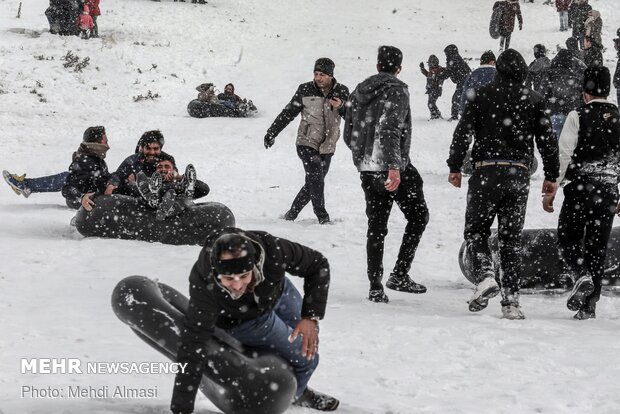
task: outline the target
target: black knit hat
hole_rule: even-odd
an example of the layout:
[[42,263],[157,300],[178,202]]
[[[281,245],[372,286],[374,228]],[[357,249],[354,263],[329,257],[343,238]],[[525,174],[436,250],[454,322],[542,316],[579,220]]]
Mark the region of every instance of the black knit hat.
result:
[[435,55],[430,55],[427,63],[431,66],[435,67],[439,65],[439,60],[437,56]]
[[95,127],[90,127],[85,130],[83,134],[83,143],[100,143],[102,139],[106,132],[104,126],[93,126]]
[[500,55],[496,63],[497,73],[504,77],[520,84],[524,82],[528,73],[528,67],[524,59],[520,53],[513,49],[507,49],[502,53]]
[[588,67],[585,71],[584,76],[583,91],[588,94],[599,97],[607,97],[610,93],[610,88],[611,78],[609,69],[603,65],[598,67]]
[[378,53],[377,62],[380,72],[395,73],[397,69],[402,65],[403,55],[401,50],[393,46],[379,46]]
[[[239,274],[252,270],[256,261],[256,250],[250,240],[241,235],[233,233],[224,233],[216,239],[212,247],[210,257],[212,266],[218,274],[228,275]],[[230,259],[221,259],[222,252],[229,252],[236,258]]]
[[533,49],[534,53],[534,57],[537,59],[543,57],[545,57],[547,53],[546,47],[544,45],[540,44],[536,44]]
[[492,62],[496,61],[496,57],[492,50],[487,50],[481,55],[480,59],[480,63],[483,64],[488,64]]
[[317,72],[315,71],[321,72],[329,76],[333,76],[334,74],[335,63],[330,59],[328,58],[320,58],[316,60],[314,67],[314,71]]

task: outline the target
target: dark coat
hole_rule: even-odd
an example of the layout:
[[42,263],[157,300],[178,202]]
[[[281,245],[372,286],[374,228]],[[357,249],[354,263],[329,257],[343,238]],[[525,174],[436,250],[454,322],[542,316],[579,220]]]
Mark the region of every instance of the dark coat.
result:
[[543,79],[542,89],[547,105],[548,109],[552,115],[559,114],[567,115],[582,104],[582,89],[584,72],[586,68],[585,64],[576,58],[566,49],[561,49],[553,59],[545,77]]
[[475,90],[492,82],[496,73],[495,67],[490,65],[482,65],[476,69],[469,75],[464,83],[460,102],[461,114],[464,110],[466,104],[469,96],[472,100],[475,96]]
[[602,52],[600,48],[594,45],[589,48],[583,50],[584,56],[584,61],[587,67],[598,66],[603,66],[604,64],[603,56]]
[[534,157],[534,140],[543,160],[545,179],[555,181],[559,174],[558,141],[553,135],[550,119],[545,113],[544,102],[541,95],[524,87],[523,83],[527,74],[527,65],[519,53],[509,48],[498,58],[497,73],[493,82],[478,89],[473,100],[469,102],[455,130],[447,162],[451,173],[460,172],[472,136],[474,140],[471,158],[473,163],[488,160],[506,160],[531,164]]
[[429,67],[429,70],[424,69],[426,68],[421,67],[421,73],[427,78],[426,87],[426,94],[430,94],[438,97],[442,95],[442,89],[443,83],[446,79],[444,75],[445,68],[441,66],[436,66],[434,67]]
[[502,16],[500,22],[500,36],[506,36],[510,34],[514,31],[514,26],[515,16],[519,22],[519,27],[521,28],[523,24],[523,20],[518,0],[506,0],[503,5],[503,11]]
[[544,78],[546,76],[546,72],[551,65],[551,61],[545,56],[543,56],[534,60],[528,67],[528,75],[526,79],[526,86],[535,91],[543,94],[542,90]]
[[94,192],[98,195],[104,193],[107,184],[110,176],[106,162],[98,156],[87,151],[81,146],[73,155],[73,160],[69,168],[69,175],[61,191],[66,200],[68,207],[78,209],[80,206],[83,195],[90,192]]
[[568,11],[571,3],[571,0],[555,0],[556,9],[558,12],[563,11]]
[[[296,145],[308,146],[318,151],[322,154],[333,154],[336,148],[336,144],[340,136],[340,122],[345,113],[346,102],[350,93],[346,86],[338,83],[334,77],[332,89],[325,96],[314,81],[308,82],[300,85],[291,100],[276,118],[266,133],[275,137],[301,112],[302,116],[297,135]],[[337,111],[328,103],[333,96],[342,100],[343,104]]]
[[[129,184],[128,178],[133,174],[135,178],[139,172],[144,172],[149,178],[156,170],[157,162],[148,162],[143,153],[135,153],[128,157],[122,162],[114,173],[113,172],[108,183],[119,187],[123,187]],[[174,166],[175,163],[174,158],[168,154],[161,152],[171,158]]]
[[593,7],[586,3],[581,4],[577,4],[576,1],[573,1],[569,9],[569,18],[572,23],[573,31],[573,37],[578,38],[581,36],[585,35],[585,22],[588,17],[588,13]]
[[446,71],[442,75],[445,79],[450,78],[451,81],[457,85],[457,87],[462,86],[471,72],[471,68],[469,66],[460,55],[456,46],[454,45],[449,45],[444,50],[446,57]]
[[613,79],[613,84],[616,89],[620,89],[620,52],[619,52],[617,65]]
[[181,335],[181,342],[176,360],[181,363],[189,363],[184,373],[177,374],[174,387],[171,408],[175,412],[192,413],[195,398],[201,379],[206,356],[201,352],[204,342],[213,334],[215,326],[226,329],[256,318],[273,310],[280,298],[286,273],[304,278],[304,295],[301,317],[324,317],[330,279],[329,263],[321,253],[300,244],[276,237],[261,231],[244,231],[237,229],[225,229],[222,233],[238,233],[248,238],[253,244],[256,251],[255,280],[262,280],[254,287],[253,292],[247,292],[240,298],[235,301],[219,282],[210,261],[210,242],[203,248],[190,273],[190,297],[188,309],[185,315]]
[[411,117],[408,86],[391,74],[381,72],[368,78],[358,85],[351,95],[347,111],[344,129],[344,140],[347,146],[351,149],[354,163],[359,171],[387,171],[391,169],[398,169],[403,170],[410,162],[409,154],[411,142]]

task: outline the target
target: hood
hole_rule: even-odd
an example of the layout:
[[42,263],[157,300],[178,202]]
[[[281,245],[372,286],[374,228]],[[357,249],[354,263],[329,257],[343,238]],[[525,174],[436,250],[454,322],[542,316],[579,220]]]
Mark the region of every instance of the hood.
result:
[[528,67],[524,59],[520,53],[513,49],[506,49],[499,57],[496,63],[496,68],[497,72],[500,77],[519,84],[524,82],[528,73]]
[[553,59],[550,66],[552,69],[559,68],[570,68],[573,57],[572,53],[567,49],[561,49]]
[[449,44],[444,50],[444,53],[449,57],[458,55],[459,53],[457,46],[453,44]]
[[[256,258],[253,273],[254,287],[265,280],[263,269],[265,257],[265,252],[263,246],[246,232],[240,228],[228,227],[230,228],[218,229],[210,233],[206,238],[204,247],[207,251],[207,256],[211,261],[211,248],[217,239],[222,235],[232,233],[237,234],[247,239],[254,246],[256,253]],[[234,299],[239,299],[239,297],[234,297],[231,292],[222,285],[215,271],[214,267],[210,264],[211,271],[214,282]]]
[[355,92],[360,103],[365,104],[373,100],[378,96],[381,96],[386,89],[394,86],[398,86],[407,89],[409,86],[394,76],[385,72],[381,72],[376,75],[371,76],[358,85]]

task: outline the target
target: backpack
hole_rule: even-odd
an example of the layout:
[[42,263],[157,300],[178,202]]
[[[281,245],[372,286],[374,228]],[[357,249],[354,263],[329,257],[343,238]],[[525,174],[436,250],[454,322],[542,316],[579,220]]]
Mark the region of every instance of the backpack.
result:
[[492,13],[489,26],[489,32],[490,36],[494,39],[498,39],[500,36],[500,25],[504,11],[504,7],[505,5],[504,1],[496,1],[493,7]]

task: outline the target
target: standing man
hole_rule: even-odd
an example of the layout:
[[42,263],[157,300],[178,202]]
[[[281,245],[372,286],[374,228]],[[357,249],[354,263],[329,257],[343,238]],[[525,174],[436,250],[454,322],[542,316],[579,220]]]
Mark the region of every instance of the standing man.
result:
[[[339,404],[337,399],[310,389],[307,385],[319,361],[318,351],[319,339],[318,321],[324,317],[330,279],[329,263],[322,254],[305,246],[259,231],[248,232],[229,227],[220,233],[210,247],[204,247],[190,274],[190,301],[184,319],[177,361],[188,364],[186,369],[176,375],[171,405],[172,413],[193,413],[195,398],[207,360],[203,350],[205,341],[213,334],[216,326],[222,329],[246,346],[274,353],[289,362],[297,380],[297,391],[294,405],[325,411],[335,411]],[[304,279],[304,294],[303,298],[286,276],[286,272]]]
[[[596,304],[600,297],[606,252],[615,212],[619,212],[618,203],[618,184],[620,180],[620,116],[617,106],[607,101],[610,90],[610,72],[606,66],[586,68],[583,85],[583,95],[585,104],[569,113],[559,141],[560,155],[560,180],[565,179],[570,182],[563,188],[565,197],[560,213],[558,227],[558,244],[567,273],[578,278],[568,299],[567,306],[571,311],[576,311],[574,318],[581,320],[595,318]],[[553,195],[545,198],[546,210],[552,211]],[[585,234],[585,244],[581,245]]]
[[[509,319],[523,319],[524,315],[519,307],[520,251],[521,235],[529,190],[529,171],[534,154],[534,140],[543,160],[545,179],[542,193],[553,195],[557,189],[556,179],[559,167],[557,141],[553,135],[549,118],[546,114],[542,96],[523,85],[528,72],[525,60],[516,50],[508,49],[499,56],[496,66],[497,72],[494,82],[478,89],[474,97],[468,104],[462,117],[455,130],[447,162],[450,169],[448,181],[457,188],[461,186],[461,168],[471,137],[474,141],[471,159],[475,169],[469,181],[464,236],[472,265],[478,284],[469,302],[469,311],[476,312],[488,306],[488,300],[502,291],[502,317]],[[497,282],[488,241],[491,231],[491,225],[497,215],[498,221],[498,233],[501,268],[500,277],[501,290]]]
[[300,189],[291,206],[284,216],[286,220],[295,220],[302,209],[311,200],[314,212],[320,224],[330,223],[330,218],[325,208],[324,189],[324,179],[326,175],[340,135],[340,122],[345,113],[345,103],[350,92],[347,87],[337,82],[334,76],[335,63],[330,58],[320,58],[314,64],[314,80],[300,85],[292,99],[273,122],[264,138],[265,148],[270,148],[275,142],[276,137],[300,112],[302,116],[296,139],[297,153],[303,164],[305,172],[305,185]]
[[463,85],[461,98],[460,99],[460,110],[459,114],[462,115],[469,96],[474,97],[476,89],[489,83],[494,79],[496,73],[495,64],[496,58],[494,53],[490,50],[483,52],[480,58],[480,66],[468,75]]
[[428,210],[424,199],[422,178],[411,163],[409,156],[411,141],[411,116],[408,86],[397,78],[402,68],[402,52],[394,46],[381,46],[378,51],[377,74],[368,78],[358,85],[350,98],[350,106],[347,110],[343,139],[352,152],[353,161],[359,172],[366,202],[366,214],[368,218],[367,245],[367,272],[370,283],[369,301],[388,303],[382,284],[383,269],[384,239],[388,232],[387,225],[394,200],[405,216],[407,223],[396,263],[386,285],[390,289],[411,293],[426,293],[426,287],[413,281],[408,275],[418,245],[428,221]]

